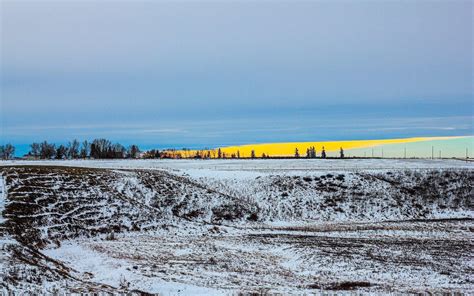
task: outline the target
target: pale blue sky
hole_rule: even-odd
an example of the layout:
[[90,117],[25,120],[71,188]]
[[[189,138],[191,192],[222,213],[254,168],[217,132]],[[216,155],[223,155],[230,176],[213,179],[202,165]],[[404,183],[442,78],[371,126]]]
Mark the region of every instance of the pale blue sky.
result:
[[259,142],[358,139],[473,134],[473,1],[190,1],[6,1],[1,2],[1,78],[0,121],[1,141],[22,144],[45,139],[61,143],[72,138],[86,139],[105,137],[126,143],[134,142],[148,146],[159,145],[196,147]]

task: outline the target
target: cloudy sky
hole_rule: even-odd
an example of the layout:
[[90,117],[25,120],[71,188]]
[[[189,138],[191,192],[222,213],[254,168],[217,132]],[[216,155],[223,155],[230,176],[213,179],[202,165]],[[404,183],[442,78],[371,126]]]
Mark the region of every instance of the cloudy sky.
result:
[[463,1],[169,1],[17,1],[1,0],[1,83],[0,114],[1,142],[20,144],[43,140],[63,142],[73,138],[86,139],[105,137],[125,143],[135,142],[145,146],[197,147],[262,142],[385,138],[418,136],[473,135],[473,1]]

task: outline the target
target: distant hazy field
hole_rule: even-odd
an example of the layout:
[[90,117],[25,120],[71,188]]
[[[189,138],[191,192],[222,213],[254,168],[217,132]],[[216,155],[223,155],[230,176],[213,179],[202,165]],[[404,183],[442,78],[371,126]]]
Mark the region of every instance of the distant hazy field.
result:
[[[346,157],[354,156],[361,157],[406,157],[432,157],[432,146],[434,155],[437,159],[441,150],[441,157],[465,157],[467,148],[471,158],[474,148],[474,137],[470,136],[466,137],[426,137],[395,139],[371,140],[336,141],[302,142],[253,144],[236,146],[221,147],[221,151],[226,154],[228,158],[233,154],[239,153],[241,157],[250,157],[252,149],[258,158],[263,154],[273,156],[294,156],[296,148],[302,158],[306,155],[306,150],[311,147],[315,147],[317,155],[320,156],[323,146],[328,156],[339,157],[340,148],[343,149]],[[183,151],[183,155],[192,155],[196,151]]]

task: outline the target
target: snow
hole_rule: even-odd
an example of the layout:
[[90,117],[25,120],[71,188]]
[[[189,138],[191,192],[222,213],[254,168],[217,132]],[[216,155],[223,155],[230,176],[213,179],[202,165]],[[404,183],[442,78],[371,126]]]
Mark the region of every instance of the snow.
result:
[[3,215],[3,212],[5,208],[6,199],[7,195],[7,188],[5,182],[5,181],[2,175],[0,175],[0,224],[5,222],[5,219]]
[[[8,217],[28,218],[27,227],[39,231],[48,245],[39,252],[71,268],[75,276],[88,283],[105,284],[117,289],[136,290],[163,295],[208,295],[250,293],[308,294],[327,289],[341,282],[366,282],[372,286],[357,288],[359,293],[474,292],[469,280],[473,264],[471,260],[473,210],[469,206],[467,192],[474,168],[473,163],[456,160],[435,160],[419,159],[277,160],[134,160],[14,161],[0,162],[0,172],[5,174],[0,180],[0,210],[4,209],[7,198],[5,179],[8,175],[9,202],[43,207],[17,207],[32,209]],[[234,219],[220,218],[216,213],[226,211],[232,213],[242,211],[242,215]],[[0,244],[18,244],[14,237],[2,236]],[[2,271],[10,255],[2,245]],[[431,184],[433,190],[428,192],[418,188],[420,184]],[[72,169],[64,167],[108,168],[108,170]],[[44,282],[43,289],[52,289],[54,283]],[[82,232],[78,235],[71,229],[79,224]],[[258,219],[249,220],[250,213],[258,213]],[[45,166],[40,169],[36,167],[13,167],[17,165]],[[121,229],[110,239],[111,229]]]
[[68,264],[72,268],[79,272],[92,274],[90,280],[110,285],[116,287],[125,286],[132,290],[137,290],[164,295],[224,295],[223,291],[177,282],[168,282],[156,277],[144,277],[135,272],[134,265],[136,263],[130,260],[114,258],[95,251],[90,248],[87,241],[78,240],[76,241],[66,241],[58,248],[45,249],[43,253],[50,257]]
[[[351,282],[362,281],[369,282],[376,286],[392,285],[392,291],[470,291],[465,270],[473,267],[466,259],[471,250],[458,249],[455,257],[449,248],[458,246],[470,236],[461,232],[463,225],[426,224],[416,230],[408,230],[414,226],[408,223],[364,225],[374,229],[363,231],[346,231],[335,227],[321,232],[316,230],[319,225],[315,224],[313,231],[261,230],[222,228],[220,234],[211,234],[205,229],[196,229],[189,233],[172,234],[163,231],[140,234],[127,233],[119,235],[114,242],[94,239],[82,239],[64,242],[61,247],[44,250],[45,254],[68,265],[81,272],[90,272],[93,276],[91,280],[119,287],[124,278],[130,283],[130,288],[165,295],[235,294],[246,291],[255,291],[255,287],[266,288],[270,293],[293,294],[315,293],[309,290],[304,287],[314,282],[324,284],[347,281]],[[453,282],[444,271],[456,274],[461,281]],[[399,230],[375,230],[380,226]],[[438,229],[438,233],[432,237],[433,229]],[[203,288],[204,284],[212,287]]]
[[299,159],[220,159],[204,160],[184,159],[178,160],[170,159],[104,160],[16,160],[0,161],[0,166],[23,165],[39,165],[70,166],[100,168],[127,169],[158,169],[174,171],[178,170],[193,173],[197,172],[194,170],[203,170],[202,173],[208,175],[210,171],[231,171],[240,172],[255,171],[260,172],[277,171],[281,172],[290,171],[316,171],[339,170],[345,171],[364,170],[416,169],[445,169],[449,168],[466,169],[474,169],[474,162],[454,159],[308,159],[303,158]]

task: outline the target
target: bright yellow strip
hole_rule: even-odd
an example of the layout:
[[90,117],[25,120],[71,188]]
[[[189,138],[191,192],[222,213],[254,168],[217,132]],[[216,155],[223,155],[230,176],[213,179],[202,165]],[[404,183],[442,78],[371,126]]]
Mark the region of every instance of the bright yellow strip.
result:
[[[298,149],[299,153],[303,158],[306,154],[307,147],[315,147],[317,155],[320,155],[323,147],[324,147],[326,152],[330,152],[339,151],[340,147],[346,150],[360,148],[364,148],[373,147],[386,144],[395,144],[410,143],[424,141],[458,138],[460,137],[418,137],[414,138],[393,139],[377,140],[363,140],[341,141],[313,142],[300,142],[278,143],[250,144],[248,145],[221,147],[221,153],[225,153],[225,157],[228,158],[239,153],[241,157],[250,157],[252,149],[254,151],[256,157],[260,157],[264,154],[270,156],[294,156],[296,148]],[[185,157],[191,157],[196,154],[197,150],[193,150],[189,151],[175,151]],[[200,151],[199,153],[207,155],[209,151],[211,158],[216,158],[218,149]]]

